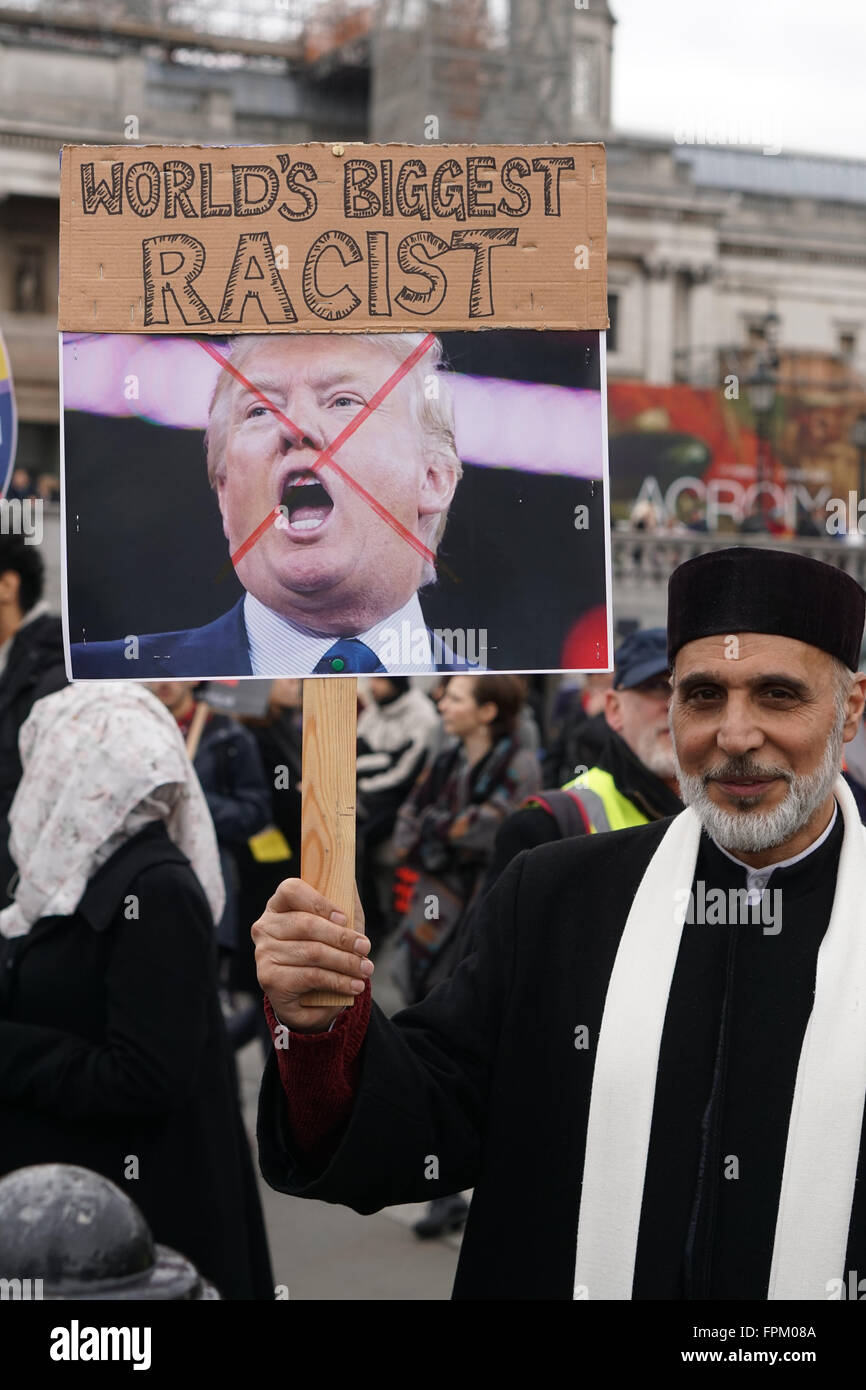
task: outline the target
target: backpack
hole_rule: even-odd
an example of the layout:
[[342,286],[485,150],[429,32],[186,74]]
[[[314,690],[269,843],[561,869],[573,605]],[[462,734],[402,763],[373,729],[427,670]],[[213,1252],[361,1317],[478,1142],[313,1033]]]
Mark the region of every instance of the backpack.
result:
[[534,794],[523,803],[524,807],[537,807],[546,811],[555,821],[560,838],[564,838],[591,833],[591,825],[578,794],[567,790],[553,789]]

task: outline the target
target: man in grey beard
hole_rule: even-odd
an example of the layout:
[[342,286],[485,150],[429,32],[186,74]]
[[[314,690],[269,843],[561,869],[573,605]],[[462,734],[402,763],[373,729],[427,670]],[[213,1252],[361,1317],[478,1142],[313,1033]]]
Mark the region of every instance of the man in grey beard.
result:
[[[480,908],[475,949],[428,999],[388,1020],[370,995],[369,941],[350,932],[340,908],[299,879],[283,882],[252,929],[270,1026],[288,1029],[292,1046],[274,1051],[264,1073],[258,1132],[262,1171],[269,1184],[292,1195],[347,1204],[362,1212],[474,1188],[454,1294],[464,1299],[818,1300],[837,1297],[866,1266],[866,834],[841,771],[842,745],[854,738],[866,704],[866,675],[857,672],[866,614],[866,594],[846,572],[806,556],[754,546],[714,551],[684,563],[670,577],[666,663],[671,672],[670,728],[684,810],[653,822],[563,839],[516,856]],[[780,905],[771,932],[746,909],[768,888]],[[316,987],[355,995],[354,1008],[304,1003]]]
[[[729,850],[761,855],[789,841],[826,804],[841,768],[844,732],[848,714],[848,693],[852,684],[851,675],[842,663],[830,658],[835,710],[834,724],[826,739],[823,756],[814,771],[798,773],[783,765],[765,763],[747,754],[727,758],[700,774],[690,774],[684,770],[674,750],[673,754],[683,801],[694,808],[707,831],[717,843]],[[710,785],[739,787],[732,810],[712,798]],[[789,787],[782,800],[768,809],[764,805],[764,788],[780,781]],[[674,707],[672,703],[668,717],[673,739]],[[748,784],[755,783],[755,792],[749,795]]]

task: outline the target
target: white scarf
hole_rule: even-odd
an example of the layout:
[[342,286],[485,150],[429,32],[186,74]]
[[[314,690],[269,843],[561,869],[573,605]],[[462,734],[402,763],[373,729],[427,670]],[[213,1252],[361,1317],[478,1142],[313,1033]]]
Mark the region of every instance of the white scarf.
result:
[[9,811],[9,850],[20,872],[12,904],[0,913],[0,934],[6,937],[24,936],[40,917],[74,914],[92,875],[121,844],[149,823],[163,819],[169,835],[190,861],[205,891],[215,922],[222,913],[225,895],[215,834],[208,806],[173,716],[149,690],[130,681],[94,681],[72,685],[37,701],[20,731],[19,742],[23,774]]
[[[688,898],[692,887],[702,824],[689,807],[674,819],[645,871],[626,922],[607,990],[593,1076],[577,1238],[574,1298],[631,1300],[660,1044]],[[844,833],[831,918],[818,953],[814,1002],[802,1043],[791,1110],[767,1299],[826,1300],[828,1281],[843,1277],[866,1090],[866,834],[851,791],[840,776],[833,790],[843,815]]]

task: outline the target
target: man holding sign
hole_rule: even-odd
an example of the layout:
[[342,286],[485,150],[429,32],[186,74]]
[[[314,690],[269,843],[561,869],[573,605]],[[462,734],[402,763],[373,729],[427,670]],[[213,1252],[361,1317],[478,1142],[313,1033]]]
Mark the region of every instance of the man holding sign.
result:
[[[263,1078],[258,1130],[262,1171],[271,1186],[294,1195],[344,1203],[361,1212],[475,1188],[454,1290],[463,1299],[824,1299],[866,1261],[866,1158],[862,1130],[866,1084],[866,934],[866,843],[852,794],[840,774],[843,745],[855,736],[866,700],[866,676],[857,673],[866,595],[844,571],[798,555],[737,547],[688,560],[670,579],[668,635],[673,687],[671,726],[686,811],[653,824],[546,846],[518,856],[482,908],[477,950],[426,1000],[388,1020],[370,1000],[368,940],[351,932],[335,904],[300,879],[283,882],[252,931],[276,1045]],[[358,996],[353,1008],[304,1007],[304,994],[324,988]]]

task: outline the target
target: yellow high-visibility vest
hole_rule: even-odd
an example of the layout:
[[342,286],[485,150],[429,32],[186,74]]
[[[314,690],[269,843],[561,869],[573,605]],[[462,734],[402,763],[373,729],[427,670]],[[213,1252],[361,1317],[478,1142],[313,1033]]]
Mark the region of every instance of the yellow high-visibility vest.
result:
[[600,768],[594,767],[565,784],[564,790],[578,793],[591,825],[591,834],[631,827],[649,823],[649,817],[618,790],[611,774]]

